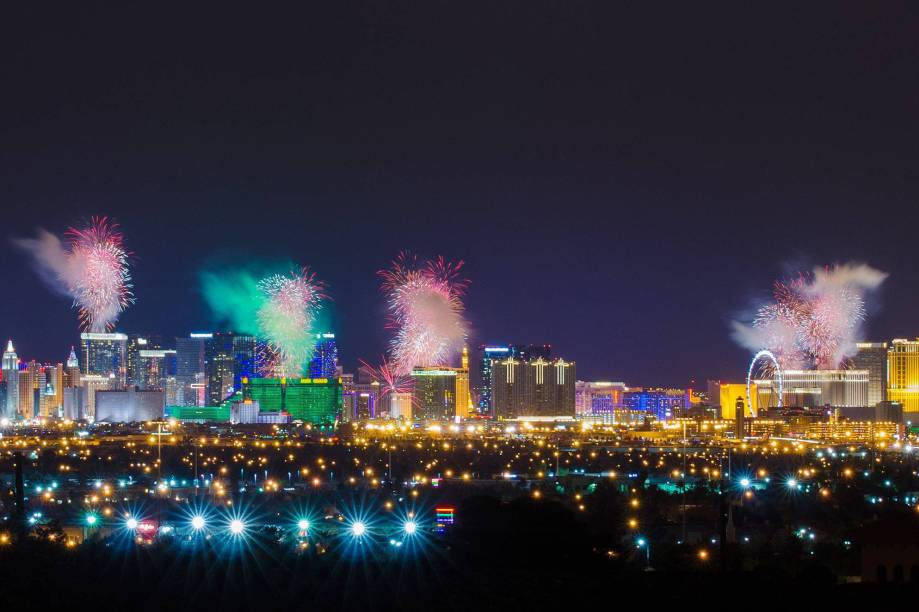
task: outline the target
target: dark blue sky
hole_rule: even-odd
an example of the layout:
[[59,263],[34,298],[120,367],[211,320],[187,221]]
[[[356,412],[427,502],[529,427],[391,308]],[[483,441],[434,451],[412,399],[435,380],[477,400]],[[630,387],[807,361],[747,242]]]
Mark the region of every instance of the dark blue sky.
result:
[[684,2],[625,9],[608,2],[527,2],[333,2],[323,9],[286,12],[250,3],[247,9],[136,4],[5,10],[0,33],[0,221],[3,298],[0,302],[0,335],[14,337],[24,358],[63,359],[78,331],[67,300],[50,294],[7,240],[44,226],[56,232],[89,214],[108,214],[120,221],[135,254],[136,306],[123,316],[120,329],[176,335],[211,325],[197,286],[197,272],[213,260],[280,259],[308,264],[329,284],[345,364],[384,351],[383,308],[374,273],[402,249],[466,260],[474,341],[551,342],[558,354],[577,360],[580,378],[613,378],[636,384],[686,385],[690,379],[741,377],[748,355],[731,342],[727,321],[793,265],[810,265],[855,259],[890,272],[869,327],[874,338],[919,335],[916,229],[919,216],[919,8],[903,2],[789,6],[732,3],[704,12]]

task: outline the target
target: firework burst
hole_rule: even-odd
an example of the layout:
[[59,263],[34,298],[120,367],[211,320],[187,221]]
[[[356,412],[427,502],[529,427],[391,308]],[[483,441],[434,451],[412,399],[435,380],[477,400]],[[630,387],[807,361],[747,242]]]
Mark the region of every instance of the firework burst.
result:
[[389,269],[378,272],[382,280],[382,291],[386,294],[389,311],[388,327],[394,330],[394,336],[390,344],[391,363],[395,373],[404,377],[416,366],[443,365],[460,350],[467,335],[468,326],[463,316],[464,307],[462,301],[468,282],[460,276],[463,262],[449,262],[442,257],[421,263],[415,257],[402,252]]
[[134,302],[128,262],[129,256],[123,245],[123,236],[120,232],[117,224],[104,217],[93,217],[87,227],[68,229],[65,235],[69,242],[69,255],[74,271],[69,288],[74,300],[74,306],[79,309],[81,326],[84,330],[96,332],[112,329],[120,313]]
[[261,293],[262,302],[257,311],[259,335],[263,342],[260,358],[261,368],[266,374],[279,377],[300,375],[313,350],[313,338],[312,329],[316,314],[326,296],[323,292],[325,287],[306,267],[285,275],[275,274],[258,281],[258,288]]
[[368,372],[372,381],[379,384],[379,401],[382,406],[392,406],[393,395],[409,395],[413,404],[418,400],[412,395],[413,383],[411,376],[398,373],[395,365],[384,356],[379,367],[375,367],[363,360],[359,360],[362,369]]
[[380,385],[380,398],[382,399],[390,395],[395,394],[410,393],[412,390],[411,376],[398,374],[393,363],[383,356],[380,367],[375,367],[363,360],[359,360],[361,367],[369,373],[372,380]]
[[78,308],[81,330],[93,332],[102,332],[113,329],[119,315],[134,302],[129,266],[130,255],[125,249],[122,235],[117,224],[104,217],[93,217],[85,227],[69,229],[64,236],[65,241],[41,228],[36,237],[14,240],[14,244],[32,256],[38,273],[52,290],[71,298],[74,307]]
[[880,286],[887,275],[866,266],[843,265],[814,270],[812,274],[803,274],[790,281],[778,281],[773,285],[772,302],[762,305],[757,311],[751,327],[735,323],[735,336],[749,348],[767,349],[772,352],[783,369],[833,369],[839,367],[853,351],[862,324],[867,316],[864,295]]

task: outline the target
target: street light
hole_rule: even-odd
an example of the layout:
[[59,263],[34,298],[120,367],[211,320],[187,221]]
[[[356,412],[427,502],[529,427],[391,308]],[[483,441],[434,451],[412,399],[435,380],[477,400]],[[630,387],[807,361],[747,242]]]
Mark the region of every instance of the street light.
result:
[[404,532],[408,535],[412,535],[416,533],[417,528],[417,524],[412,520],[407,520],[403,525]]
[[361,521],[356,521],[350,525],[350,530],[353,537],[359,538],[363,536],[366,532],[366,525]]
[[138,528],[138,523],[137,519],[133,517],[130,517],[126,520],[125,525],[127,529],[132,531]]
[[229,524],[229,531],[234,535],[238,535],[242,534],[245,529],[244,523],[239,519],[233,519]]
[[297,524],[298,529],[301,531],[306,531],[308,530],[310,526],[310,522],[306,519],[300,519]]
[[638,549],[645,548],[646,552],[646,571],[650,571],[652,569],[650,563],[650,543],[644,538],[639,538],[636,542]]
[[191,525],[194,530],[198,531],[202,530],[205,526],[206,522],[204,517],[200,515],[195,515],[191,520]]

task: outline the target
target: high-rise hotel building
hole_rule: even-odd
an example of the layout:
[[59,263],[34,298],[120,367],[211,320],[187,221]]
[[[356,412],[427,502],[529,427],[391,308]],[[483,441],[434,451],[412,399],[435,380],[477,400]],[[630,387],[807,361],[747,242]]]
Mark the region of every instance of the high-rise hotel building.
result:
[[103,376],[112,379],[112,388],[122,388],[126,386],[128,373],[127,364],[127,335],[122,333],[91,333],[85,332],[81,334],[82,364],[83,374],[90,375]]
[[526,360],[511,356],[506,359],[493,362],[493,385],[491,390],[495,417],[502,419],[511,419],[530,416],[543,417],[575,416],[575,390],[576,380],[575,363],[559,358],[549,361],[540,356]]
[[551,360],[551,345],[518,344],[514,345],[482,345],[478,348],[482,354],[479,370],[479,391],[478,412],[484,415],[495,415],[493,392],[494,385],[493,372],[496,363],[511,357],[521,361],[532,361],[538,358],[547,361]]
[[899,402],[902,406],[904,413],[919,412],[919,340],[894,339],[890,344],[887,356],[887,375],[888,379],[887,400]]
[[206,377],[205,372],[205,342],[213,337],[212,333],[192,333],[187,337],[179,337],[175,338],[176,348],[176,379],[174,395],[174,400],[177,405],[190,406],[205,406]]
[[15,419],[19,412],[19,360],[13,345],[12,340],[9,340],[5,351],[2,356],[2,378],[6,385],[6,405],[2,407],[2,418]]
[[457,369],[446,367],[415,367],[411,372],[413,391],[412,419],[416,420],[433,421],[446,421],[453,420],[457,413]]
[[871,407],[876,406],[887,399],[888,379],[887,375],[888,355],[888,343],[884,342],[872,343],[865,342],[857,344],[857,353],[851,358],[855,369],[868,371],[867,406]]

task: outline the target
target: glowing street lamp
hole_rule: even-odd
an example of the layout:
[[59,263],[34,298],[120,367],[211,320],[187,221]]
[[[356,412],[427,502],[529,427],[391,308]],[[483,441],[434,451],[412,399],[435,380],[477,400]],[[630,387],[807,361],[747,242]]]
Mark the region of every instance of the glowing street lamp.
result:
[[297,524],[298,529],[301,531],[306,531],[308,530],[310,526],[310,522],[306,519],[300,519]]
[[229,524],[229,531],[234,535],[238,535],[242,534],[245,529],[244,523],[239,519],[232,519]]
[[365,523],[361,521],[356,521],[350,525],[350,530],[353,537],[359,538],[366,534],[367,529]]
[[645,548],[646,552],[646,571],[650,571],[652,569],[650,563],[650,543],[644,538],[637,538],[636,544],[638,549]]
[[416,533],[417,528],[417,524],[412,520],[407,520],[403,525],[404,532],[408,535],[412,535]]
[[741,478],[739,482],[742,488],[746,489],[750,487],[751,486],[751,482],[749,478]]
[[92,527],[95,526],[98,521],[98,517],[96,515],[92,514],[88,514],[85,519],[88,526]]
[[194,530],[198,531],[202,530],[205,526],[206,522],[204,517],[200,515],[195,515],[191,520],[191,525]]
[[138,525],[137,519],[133,517],[129,517],[125,522],[125,526],[127,529],[132,531],[137,529]]

